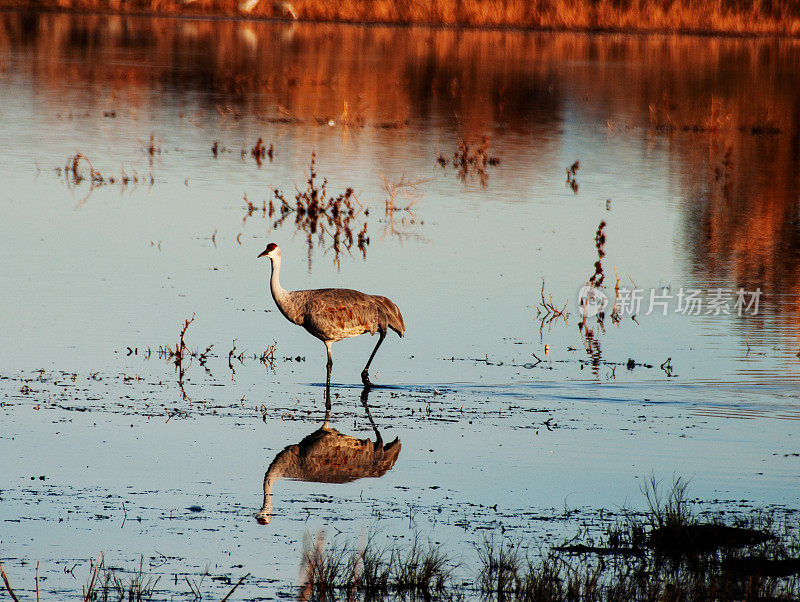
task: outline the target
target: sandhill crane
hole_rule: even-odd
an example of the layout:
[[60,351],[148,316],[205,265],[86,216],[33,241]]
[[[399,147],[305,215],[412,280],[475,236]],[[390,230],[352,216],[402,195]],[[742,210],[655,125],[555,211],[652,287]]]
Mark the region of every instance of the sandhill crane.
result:
[[[298,20],[299,16],[293,5],[288,0],[274,0],[272,4],[273,10],[280,13],[283,16],[291,16],[293,20]],[[245,0],[239,4],[239,8],[242,12],[249,13],[258,5],[261,0]]]
[[278,479],[283,478],[322,483],[346,483],[367,477],[376,478],[382,476],[394,466],[401,450],[401,444],[399,438],[385,445],[369,411],[366,399],[369,390],[363,389],[361,400],[377,440],[361,439],[343,434],[328,425],[330,412],[326,410],[325,421],[320,428],[303,439],[300,443],[288,446],[275,457],[264,476],[263,489],[264,494],[262,507],[255,517],[260,524],[269,524],[273,513],[273,486]]
[[270,258],[272,271],[270,281],[271,292],[278,308],[285,318],[306,329],[309,333],[323,341],[327,350],[326,402],[330,404],[330,382],[333,363],[332,356],[332,344],[345,338],[356,336],[368,332],[373,336],[377,331],[380,337],[361,374],[365,389],[371,386],[368,373],[369,366],[390,328],[402,338],[405,330],[403,318],[397,306],[386,297],[366,294],[350,289],[319,289],[295,291],[284,291],[279,281],[281,262],[281,252],[276,243],[271,243],[257,256]]

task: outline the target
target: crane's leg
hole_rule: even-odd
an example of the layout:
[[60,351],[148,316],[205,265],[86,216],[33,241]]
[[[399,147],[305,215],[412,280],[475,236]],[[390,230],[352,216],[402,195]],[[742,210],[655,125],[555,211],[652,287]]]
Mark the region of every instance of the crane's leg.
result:
[[367,363],[361,374],[362,382],[366,388],[371,387],[371,383],[369,380],[368,370],[371,363],[377,351],[384,339],[386,335],[386,331],[380,330],[379,333],[379,339],[369,358]]
[[332,368],[333,364],[332,355],[332,342],[326,341],[325,343],[327,351],[327,369],[326,392],[326,423],[331,409],[330,385]]

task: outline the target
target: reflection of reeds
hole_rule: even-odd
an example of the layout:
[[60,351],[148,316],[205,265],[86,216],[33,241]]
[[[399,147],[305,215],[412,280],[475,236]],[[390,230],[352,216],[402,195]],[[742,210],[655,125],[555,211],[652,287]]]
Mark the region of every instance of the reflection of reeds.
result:
[[[309,168],[309,174],[304,191],[297,188],[293,205],[288,201],[281,190],[275,188],[273,192],[275,198],[280,204],[278,209],[280,216],[272,225],[276,228],[281,226],[291,214],[295,216],[294,224],[296,229],[306,233],[309,256],[314,244],[314,236],[318,245],[328,245],[334,254],[334,262],[338,267],[342,250],[350,251],[355,245],[366,258],[366,249],[370,241],[367,235],[367,226],[366,222],[356,231],[361,210],[353,189],[349,187],[337,196],[328,195],[326,178],[319,184],[315,166],[316,156],[312,153]],[[273,206],[270,201],[269,216],[273,214]],[[248,216],[253,206],[248,201]]]
[[551,294],[545,297],[545,281],[542,277],[541,298],[541,302],[535,308],[537,312],[537,317],[540,321],[540,342],[543,338],[543,328],[545,324],[549,326],[562,317],[566,326],[569,316],[569,312],[566,312],[568,301],[565,301],[564,306],[560,308],[556,306]]
[[[129,109],[145,114],[163,105],[152,92],[166,86],[188,105],[177,107],[193,125],[216,118],[216,104],[235,105],[241,115],[277,121],[284,127],[322,115],[340,115],[345,101],[362,111],[369,125],[458,115],[459,136],[477,141],[490,123],[503,123],[510,133],[557,131],[569,99],[586,98],[573,106],[581,117],[650,127],[653,141],[668,134],[667,159],[684,215],[693,275],[704,282],[725,275],[738,286],[797,294],[800,289],[798,222],[797,138],[800,89],[796,84],[797,40],[677,36],[622,37],[618,36],[524,35],[515,32],[376,28],[296,28],[290,43],[281,38],[282,25],[258,22],[152,19],[124,19],[119,16],[0,13],[0,55],[18,53],[25,60],[6,64],[6,70],[37,92],[36,118],[78,119],[83,113],[92,118],[113,107],[120,119]],[[547,164],[557,147],[558,134],[541,135],[524,153],[525,161],[534,168]],[[242,39],[245,28],[277,43],[251,46]],[[114,108],[103,94],[85,95],[93,89],[111,90],[126,103]],[[615,69],[574,69],[582,63],[615,65]],[[729,146],[734,167],[725,178],[724,154]],[[116,174],[119,184],[135,183],[136,173]],[[104,177],[111,175],[100,158],[92,157]],[[394,167],[381,158],[377,169],[386,173]],[[90,189],[85,166],[82,190]],[[522,186],[511,172],[508,185]],[[385,144],[395,145],[398,138],[387,136]],[[147,173],[138,175],[140,185],[148,180]],[[339,60],[357,55],[365,60]],[[659,110],[650,121],[651,106]],[[192,60],[192,70],[181,68]],[[707,130],[696,134],[694,125]]]
[[[250,155],[255,159],[255,161],[258,167],[261,167],[264,159],[268,158],[272,163],[274,155],[274,148],[272,143],[267,147],[263,144],[263,140],[260,136],[255,144],[251,149]],[[216,157],[216,153],[212,146],[212,151]]]
[[678,106],[665,94],[660,100],[649,105],[651,127],[659,131],[679,131],[701,133],[714,133],[724,128],[730,122],[732,117],[723,100],[716,97],[712,97],[709,104],[708,113],[696,121],[681,122],[678,113]]
[[[602,358],[602,349],[599,337],[595,334],[594,329],[590,328],[587,320],[588,314],[584,305],[583,320],[578,325],[586,351],[590,359],[593,373],[597,374]],[[586,285],[590,291],[605,288],[603,283],[605,276],[602,262],[605,256],[606,233],[605,232],[606,222],[602,219],[595,234],[595,245],[598,255],[598,259],[594,265],[595,271],[588,280]],[[596,323],[600,333],[604,333],[605,306],[595,314]],[[581,298],[581,303],[589,301]],[[618,295],[618,280],[616,291]]]
[[[88,182],[88,193],[79,201],[78,206],[83,205],[97,188],[117,184],[123,189],[130,185],[138,185],[139,177],[137,173],[128,174],[123,170],[119,176],[101,173],[84,154],[77,152],[72,156],[68,157],[63,168],[56,166],[55,171],[58,176],[63,176],[65,184],[72,190],[77,190],[84,182]],[[149,177],[150,185],[154,184],[155,180],[151,173]],[[84,168],[88,168],[88,172]]]
[[[383,182],[383,190],[387,196],[384,200],[385,206],[386,232],[401,239],[413,235],[401,227],[408,223],[415,224],[417,220],[416,215],[412,208],[423,196],[422,186],[431,179],[409,179],[403,174],[399,180],[392,180],[382,174],[380,176]],[[394,218],[397,213],[407,213],[411,218],[407,221],[404,216],[399,221]]]
[[451,25],[504,26],[565,29],[675,31],[745,33],[800,33],[800,10],[794,2],[763,2],[759,0],[595,0],[476,0],[469,2],[449,0],[399,2],[360,0],[343,0],[334,3],[317,0],[297,0],[293,2],[224,0],[129,0],[125,2],[101,0],[17,0],[12,4],[16,7],[83,10],[114,10],[122,12],[154,12],[162,14],[214,14],[227,15],[246,14],[294,19],[358,22],[413,23],[430,23]]
[[[500,158],[489,153],[490,142],[488,136],[483,135],[479,146],[473,146],[465,139],[459,140],[458,149],[453,153],[452,164],[456,169],[457,177],[466,184],[472,176],[477,177],[482,187],[486,188],[488,181],[487,167],[500,165]],[[446,168],[451,159],[440,153],[436,157],[437,162],[442,168]]]
[[579,189],[579,185],[576,178],[576,174],[580,168],[580,163],[578,159],[571,165],[566,168],[566,183],[568,187],[570,187],[574,194],[577,194]]
[[[25,78],[46,89],[44,110],[59,114],[70,113],[78,92],[93,86],[110,88],[136,110],[149,111],[153,96],[146,91],[169,80],[171,87],[185,91],[215,89],[218,96],[197,95],[201,106],[186,106],[184,116],[195,125],[214,118],[220,104],[264,121],[290,125],[314,120],[317,116],[340,116],[346,101],[370,124],[404,124],[409,117],[457,113],[462,137],[479,140],[488,123],[504,123],[511,131],[528,130],[532,122],[544,128],[559,121],[566,87],[616,122],[641,123],[651,105],[664,95],[680,101],[678,122],[696,124],[705,121],[709,108],[709,81],[718,82],[714,91],[738,126],[759,125],[759,115],[768,117],[776,129],[790,129],[799,94],[789,74],[796,61],[796,45],[789,41],[706,38],[623,38],[608,36],[524,36],[502,31],[398,30],[389,28],[331,29],[298,28],[290,43],[248,45],[241,40],[245,27],[264,40],[281,33],[278,25],[263,23],[158,20],[126,21],[114,16],[33,14],[0,13],[0,51],[16,49],[32,57]],[[619,65],[620,69],[574,70],[568,66],[585,60]],[[131,37],[151,61],[127,61]],[[82,109],[92,114],[109,109],[104,98],[93,105],[80,95]],[[337,57],[363,56],[376,69],[363,69],[364,61],[341,61]],[[547,155],[551,142],[548,136],[532,153]],[[657,85],[643,65],[656,65],[660,76]],[[204,57],[190,72],[179,67],[198,56]],[[73,59],[78,52],[92,67]],[[388,95],[386,82],[394,82]]]

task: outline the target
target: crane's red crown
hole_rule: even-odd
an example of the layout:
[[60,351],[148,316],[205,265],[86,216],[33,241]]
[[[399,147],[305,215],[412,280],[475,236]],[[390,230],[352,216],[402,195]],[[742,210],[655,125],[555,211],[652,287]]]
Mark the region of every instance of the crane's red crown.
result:
[[259,254],[258,256],[259,258],[267,255],[272,251],[277,248],[277,244],[273,243],[269,243],[264,251]]

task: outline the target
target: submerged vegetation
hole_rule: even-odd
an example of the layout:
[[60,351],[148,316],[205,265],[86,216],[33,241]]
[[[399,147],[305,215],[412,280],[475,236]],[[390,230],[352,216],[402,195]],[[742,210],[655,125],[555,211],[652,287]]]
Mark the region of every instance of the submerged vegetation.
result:
[[702,32],[737,34],[800,34],[800,7],[794,2],[766,2],[758,0],[492,0],[481,2],[462,2],[458,0],[438,0],[434,3],[415,0],[405,2],[354,0],[332,3],[315,0],[274,1],[210,0],[76,0],[0,0],[0,7],[93,11],[108,11],[140,13],[214,15],[227,16],[245,14],[257,17],[326,21],[520,27],[544,29],[575,30]]

